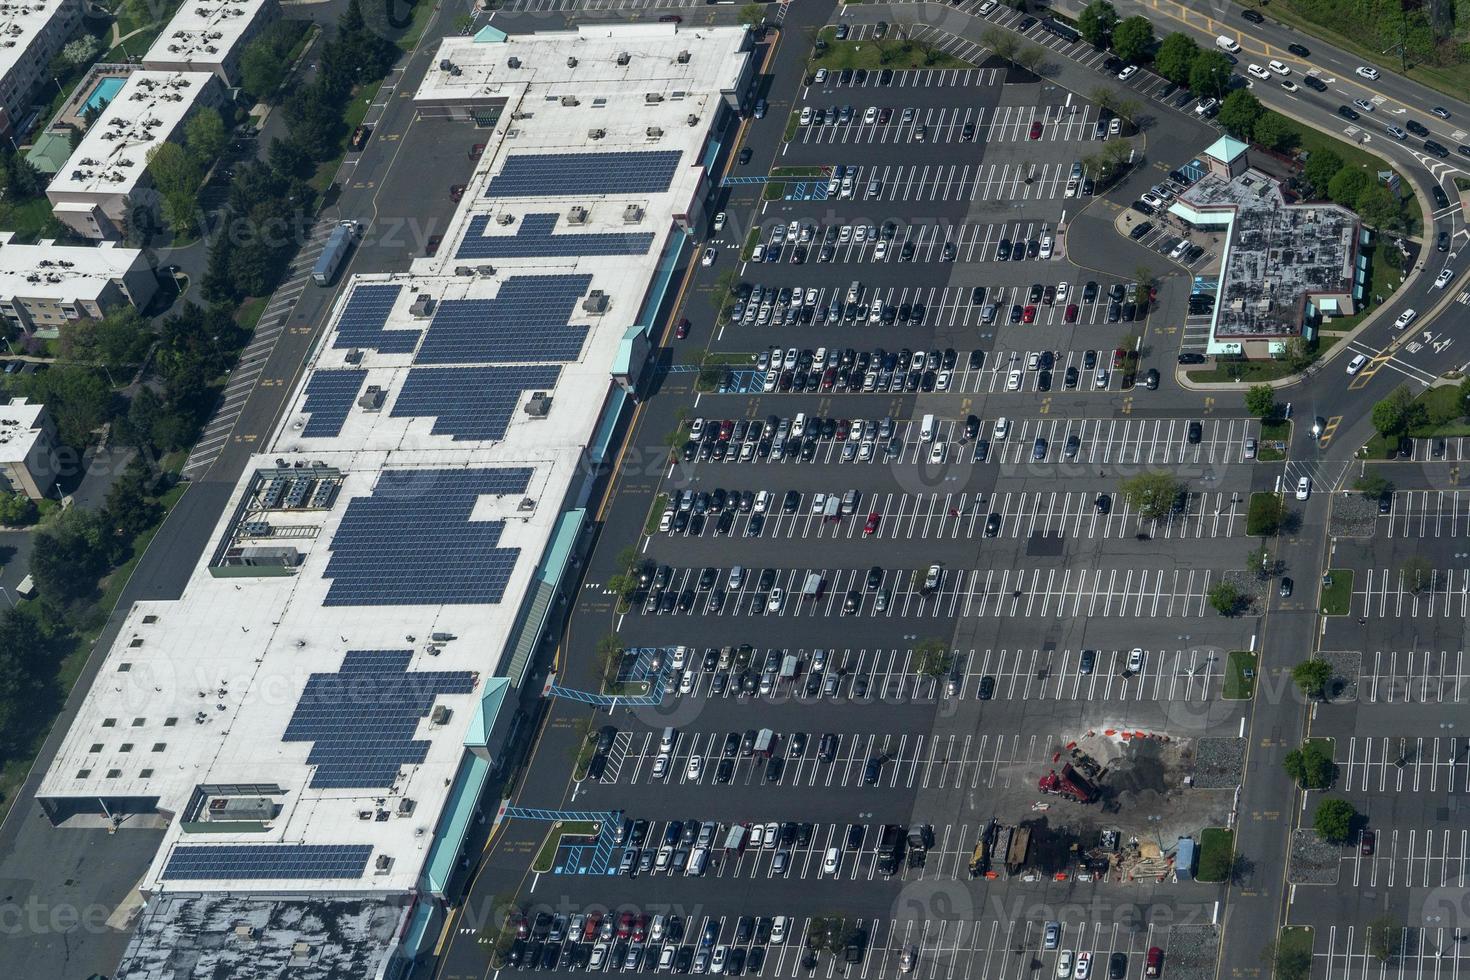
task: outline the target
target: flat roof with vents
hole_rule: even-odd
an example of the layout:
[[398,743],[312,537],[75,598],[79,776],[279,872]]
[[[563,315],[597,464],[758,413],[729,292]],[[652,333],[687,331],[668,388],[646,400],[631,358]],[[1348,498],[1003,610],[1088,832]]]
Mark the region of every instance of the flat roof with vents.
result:
[[223,63],[264,10],[275,7],[275,0],[185,0],[182,5],[148,50],[143,59],[144,65],[185,63],[198,67],[216,68]]
[[65,12],[74,17],[79,4],[76,0],[30,0],[23,3],[10,2],[0,3],[0,77],[5,77],[13,70],[38,37],[52,28],[52,22]]
[[14,398],[7,404],[0,404],[0,463],[20,463],[28,457],[40,432],[38,425],[44,406],[38,403],[30,403],[24,398]]
[[140,250],[121,247],[110,241],[96,246],[59,244],[52,240],[42,240],[34,244],[14,243],[15,232],[0,231],[0,300],[14,297],[43,298],[64,302],[96,300],[109,285],[135,270],[148,270],[147,259]]
[[94,194],[112,196],[129,194],[138,184],[147,166],[149,155],[170,138],[190,112],[215,76],[209,72],[144,71],[133,72],[47,187],[48,195]]

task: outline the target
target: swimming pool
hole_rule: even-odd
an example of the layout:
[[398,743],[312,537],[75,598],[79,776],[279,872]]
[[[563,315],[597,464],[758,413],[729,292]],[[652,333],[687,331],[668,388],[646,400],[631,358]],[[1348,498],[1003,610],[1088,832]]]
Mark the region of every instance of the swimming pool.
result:
[[99,80],[86,100],[83,104],[83,110],[91,110],[99,112],[114,99],[118,91],[122,88],[126,81],[124,77],[111,76]]

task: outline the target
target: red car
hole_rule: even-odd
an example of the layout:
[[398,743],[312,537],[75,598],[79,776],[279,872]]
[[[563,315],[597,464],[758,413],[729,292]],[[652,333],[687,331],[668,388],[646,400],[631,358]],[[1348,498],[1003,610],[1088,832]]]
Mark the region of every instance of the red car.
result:
[[877,512],[871,512],[868,516],[864,526],[863,533],[865,537],[873,535],[878,528],[880,520],[880,514]]
[[688,335],[690,328],[690,322],[688,318],[681,318],[676,327],[676,339],[685,339]]
[[468,155],[470,160],[474,161],[479,159],[483,153],[487,145],[483,143],[476,143],[471,148]]
[[1033,140],[1040,139],[1042,132],[1042,121],[1036,120],[1031,124],[1029,138]]
[[840,441],[846,441],[848,437],[850,429],[850,422],[846,419],[839,419],[836,424],[834,436],[835,440]]
[[1161,977],[1163,965],[1163,950],[1158,947],[1152,947],[1147,951],[1144,976],[1151,978]]
[[601,914],[593,912],[587,915],[584,926],[583,933],[583,941],[589,943],[594,941],[597,937],[601,921]]
[[634,914],[630,912],[623,912],[620,916],[617,927],[616,934],[619,939],[628,939],[631,935],[635,920]]
[[1113,350],[1112,359],[1112,367],[1119,368],[1123,366],[1126,357],[1126,353],[1121,347]]
[[1023,312],[1023,324],[1034,324],[1037,313],[1037,307],[1034,305],[1027,305]]
[[1073,323],[1077,321],[1079,312],[1079,308],[1077,304],[1069,304],[1066,308],[1064,315],[1064,322],[1069,323]]
[[1376,832],[1369,830],[1364,830],[1361,838],[1360,851],[1362,856],[1371,856],[1375,853],[1376,837]]

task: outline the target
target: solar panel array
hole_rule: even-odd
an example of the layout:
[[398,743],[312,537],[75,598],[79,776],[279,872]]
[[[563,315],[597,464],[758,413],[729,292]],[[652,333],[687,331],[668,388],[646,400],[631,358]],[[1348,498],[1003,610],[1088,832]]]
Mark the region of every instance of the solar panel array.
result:
[[456,440],[497,440],[503,438],[509,422],[523,393],[530,389],[553,389],[561,371],[557,366],[519,365],[510,367],[420,368],[409,371],[391,411],[392,416],[436,416],[432,431],[436,435],[450,435]]
[[208,845],[182,845],[175,848],[163,873],[164,879],[274,879],[358,878],[363,874],[372,851],[371,845],[359,844],[306,845],[302,844],[212,844]]
[[313,741],[307,762],[317,767],[310,784],[318,789],[389,787],[402,765],[423,762],[430,742],[413,738],[420,721],[428,714],[439,694],[470,694],[475,683],[471,671],[408,671],[412,650],[348,650],[338,673],[311,673],[281,741]]
[[668,190],[682,153],[677,150],[659,151],[624,151],[589,153],[513,154],[508,157],[502,171],[488,183],[486,197],[561,196],[595,194],[647,194]]
[[467,231],[456,252],[456,258],[467,259],[566,256],[595,256],[647,254],[655,236],[649,232],[568,233],[552,234],[559,216],[554,213],[525,214],[514,235],[484,236],[490,220],[490,215],[476,215],[472,217]]
[[319,370],[315,371],[307,384],[303,410],[311,414],[301,434],[306,437],[328,437],[338,435],[367,375],[365,370]]
[[400,285],[372,284],[358,286],[352,291],[337,326],[337,335],[333,345],[337,349],[368,347],[386,354],[412,353],[419,336],[417,330],[399,329],[391,331],[384,329],[390,312],[402,289]]
[[578,300],[590,289],[591,275],[555,275],[551,276],[517,276],[506,279],[494,299],[445,300],[438,305],[415,360],[416,364],[448,364],[540,361],[572,361],[579,357],[589,326],[569,324]]
[[332,554],[323,576],[333,580],[323,604],[327,606],[376,605],[475,604],[500,602],[521,549],[496,547],[503,529],[502,521],[469,521],[470,513],[479,495],[524,494],[532,472],[531,468],[482,468],[455,470],[385,470],[371,495],[351,500],[330,546]]

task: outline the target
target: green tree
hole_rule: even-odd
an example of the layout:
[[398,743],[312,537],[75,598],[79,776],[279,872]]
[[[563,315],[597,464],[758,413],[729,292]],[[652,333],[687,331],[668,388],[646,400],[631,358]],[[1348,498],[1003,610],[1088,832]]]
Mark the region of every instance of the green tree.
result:
[[1422,407],[1416,404],[1413,395],[1406,387],[1400,386],[1383,399],[1374,405],[1371,415],[1372,422],[1375,428],[1381,435],[1390,436],[1403,434],[1419,422],[1423,412]]
[[1157,520],[1165,518],[1178,509],[1185,494],[1185,485],[1169,473],[1157,472],[1148,472],[1123,480],[1120,486],[1120,494],[1127,503],[1144,520]]
[[163,508],[154,497],[157,475],[141,456],[134,456],[107,493],[101,519],[121,544],[128,544],[138,535],[156,524],[163,517]]
[[1226,581],[1220,581],[1210,588],[1207,596],[1210,606],[1223,616],[1234,616],[1245,603],[1246,598],[1243,592],[1233,583]]
[[31,523],[36,519],[37,509],[33,501],[23,493],[0,492],[0,525],[12,526],[23,526]]
[[1343,167],[1333,176],[1327,186],[1327,195],[1333,201],[1350,208],[1354,206],[1364,190],[1372,184],[1373,178],[1363,169]]
[[1353,205],[1363,222],[1378,229],[1392,229],[1402,225],[1403,211],[1398,198],[1387,186],[1374,182],[1369,184],[1360,191]]
[[1277,940],[1269,940],[1263,946],[1261,952],[1262,961],[1270,966],[1274,980],[1305,980],[1309,977],[1312,964],[1312,952],[1310,948],[1292,944],[1283,944]]
[[1019,47],[1019,42],[1013,34],[995,27],[989,27],[982,33],[982,43],[999,57],[1008,62],[1013,62]]
[[1357,479],[1354,484],[1354,489],[1370,500],[1375,500],[1393,492],[1394,484],[1376,471],[1370,471]]
[[739,23],[749,28],[755,28],[764,22],[766,7],[761,3],[747,3],[741,7],[738,16]]
[[1278,404],[1275,397],[1273,388],[1268,384],[1259,384],[1250,386],[1245,395],[1245,405],[1247,412],[1263,420],[1269,419],[1275,416],[1278,410]]
[[1222,102],[1219,112],[1218,119],[1222,127],[1229,133],[1235,136],[1248,139],[1257,120],[1263,111],[1263,107],[1253,94],[1244,89],[1238,89],[1227,95]]
[[151,340],[151,332],[147,322],[132,306],[118,309],[101,319],[84,318],[71,323],[61,333],[59,346],[61,359],[81,364],[104,365],[109,371],[120,372],[123,368],[139,364],[146,353]]
[[598,641],[596,650],[602,681],[605,686],[614,684],[617,679],[624,647],[621,636],[614,632],[605,635]]
[[826,947],[827,923],[826,917],[818,916],[812,918],[808,925],[805,941],[807,947],[814,951],[823,951]]
[[257,99],[269,101],[284,81],[290,66],[285,59],[289,49],[280,47],[276,44],[271,31],[266,31],[252,40],[241,54],[239,66],[242,87]]
[[1302,789],[1326,789],[1334,782],[1337,774],[1337,766],[1321,741],[1307,741],[1299,748],[1291,751],[1283,759],[1283,767],[1286,772]]
[[1367,927],[1366,947],[1369,953],[1381,963],[1387,963],[1399,955],[1402,949],[1403,929],[1393,918],[1383,916],[1369,923]]
[[46,525],[36,532],[30,563],[30,570],[43,603],[59,608],[69,601],[89,596],[95,591],[99,578],[107,570],[112,552],[101,524],[94,513],[79,507],[73,507],[62,511]]
[[1145,17],[1136,15],[1124,19],[1116,25],[1112,31],[1111,40],[1112,48],[1120,58],[1129,63],[1141,63],[1147,60],[1147,56],[1155,41],[1154,31],[1151,22]]
[[1436,571],[1432,563],[1425,557],[1421,555],[1410,555],[1400,566],[1401,576],[1405,586],[1412,594],[1417,595],[1433,585]]
[[1339,155],[1330,150],[1319,149],[1312,151],[1303,167],[1302,176],[1313,188],[1319,196],[1327,196],[1331,179],[1343,168],[1343,162]]
[[1326,843],[1340,845],[1346,843],[1351,834],[1353,823],[1358,816],[1354,807],[1346,799],[1336,798],[1327,798],[1319,802],[1314,812],[1314,828],[1318,836]]
[[1188,83],[1193,65],[1200,52],[1198,44],[1190,37],[1181,33],[1171,33],[1163,39],[1154,57],[1154,67],[1162,76],[1179,85],[1184,85]]
[[35,678],[38,672],[46,668],[45,657],[48,652],[46,638],[35,616],[25,609],[10,608],[0,615],[0,748],[13,752],[18,748],[17,742],[24,737],[25,723],[36,719],[36,707],[33,697],[36,687]]
[[1314,658],[1298,663],[1292,670],[1292,678],[1304,695],[1310,699],[1320,699],[1324,697],[1327,685],[1331,679],[1331,667],[1325,660]]
[[1293,148],[1299,141],[1299,134],[1289,120],[1277,113],[1265,111],[1256,119],[1251,133],[1256,143],[1278,151],[1286,151]]
[[1226,91],[1232,76],[1232,65],[1222,52],[1211,50],[1200,50],[1191,67],[1189,78],[1189,88],[1202,98],[1209,97],[1220,98]]
[[94,431],[109,419],[114,409],[114,395],[100,370],[61,362],[48,371],[25,376],[20,383],[21,392],[32,400],[46,404],[56,422],[60,442],[77,449],[83,449],[90,441]]
[[1097,48],[1107,47],[1114,28],[1118,23],[1119,17],[1113,5],[1105,0],[1092,0],[1079,15],[1077,20],[1078,30],[1083,39]]
[[1019,67],[1036,74],[1042,69],[1045,58],[1045,52],[1040,48],[1027,45],[1020,48],[1015,55],[1015,62]]
[[946,675],[953,665],[953,658],[948,645],[944,640],[937,638],[927,638],[914,647],[914,667],[916,674],[937,678]]
[[299,89],[286,99],[283,109],[291,134],[290,138],[313,160],[320,161],[328,159],[336,153],[343,124],[335,101],[324,87],[319,84]]
[[219,112],[212,108],[205,108],[191,116],[186,122],[184,129],[187,149],[194,159],[201,172],[208,169],[224,150],[228,137],[223,120]]

